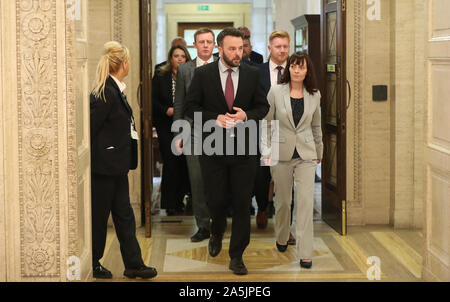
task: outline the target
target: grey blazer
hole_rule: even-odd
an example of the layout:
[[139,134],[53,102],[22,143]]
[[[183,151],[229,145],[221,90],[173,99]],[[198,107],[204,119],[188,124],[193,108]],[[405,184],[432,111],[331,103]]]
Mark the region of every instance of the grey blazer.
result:
[[[174,121],[184,119],[185,103],[185,99],[189,89],[191,82],[193,78],[196,67],[197,62],[197,58],[184,64],[178,66],[177,76],[176,83],[176,88],[174,106],[174,114],[173,119]],[[217,61],[218,58],[214,56],[214,61]]]
[[[294,153],[294,148],[296,148],[300,156],[303,160],[311,160],[322,159],[323,153],[320,100],[321,96],[320,91],[311,96],[304,88],[304,113],[296,128],[294,123],[290,97],[290,88],[288,83],[271,87],[267,97],[270,105],[270,109],[265,119],[267,126],[266,130],[262,129],[261,144],[263,158],[267,158],[274,156],[273,151],[273,143],[279,143],[279,153],[276,159],[283,161],[287,161],[291,160]],[[278,120],[279,124],[278,129],[271,127],[271,121]],[[279,135],[273,135],[278,130]]]

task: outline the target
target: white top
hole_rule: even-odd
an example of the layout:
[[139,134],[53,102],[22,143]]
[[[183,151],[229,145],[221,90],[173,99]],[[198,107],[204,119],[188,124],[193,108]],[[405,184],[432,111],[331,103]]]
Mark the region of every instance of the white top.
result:
[[[201,58],[197,57],[196,60],[196,67],[199,67],[204,65],[205,61],[204,62]],[[208,64],[214,62],[214,57],[212,54],[211,57],[206,61]]]
[[[221,59],[220,59],[218,64],[220,77],[223,90],[225,96],[225,94],[226,83],[228,76],[228,69],[223,63]],[[236,98],[239,80],[239,67],[233,67],[232,69],[233,71],[231,75],[234,88],[234,97]]]
[[125,83],[118,80],[118,79],[111,75],[112,79],[115,81],[119,88],[122,93],[123,93],[123,92],[126,88],[127,87]]
[[[277,67],[280,65],[276,65],[272,60],[269,60],[269,68],[270,72],[271,86],[279,85],[278,84],[278,71]],[[282,74],[283,74],[285,67],[286,69],[287,61],[285,61],[281,66],[284,68],[281,70]]]

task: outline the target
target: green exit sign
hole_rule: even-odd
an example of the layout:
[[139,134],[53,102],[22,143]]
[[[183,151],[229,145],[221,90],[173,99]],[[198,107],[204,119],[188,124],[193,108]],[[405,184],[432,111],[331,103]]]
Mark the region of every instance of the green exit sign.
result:
[[198,11],[210,11],[210,6],[208,5],[199,5],[198,7]]

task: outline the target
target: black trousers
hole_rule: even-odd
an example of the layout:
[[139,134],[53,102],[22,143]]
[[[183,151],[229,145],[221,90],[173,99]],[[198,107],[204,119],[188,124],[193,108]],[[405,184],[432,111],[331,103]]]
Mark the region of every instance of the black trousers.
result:
[[125,269],[132,269],[142,267],[143,263],[140,247],[136,237],[136,226],[134,214],[130,204],[128,175],[115,176],[111,176],[92,174],[91,186],[92,196],[92,237],[93,267],[97,266],[104,253],[107,233],[107,222],[111,212],[118,240],[120,244],[120,248]]
[[256,157],[250,156],[245,158],[232,156],[202,156],[201,165],[204,180],[208,206],[211,218],[211,233],[214,235],[221,235],[226,231],[227,217],[227,210],[231,202],[232,212],[232,229],[230,242],[229,255],[231,259],[242,257],[244,251],[250,241],[250,207],[256,171]]
[[190,184],[186,160],[184,155],[177,156],[173,154],[171,147],[173,138],[173,134],[170,129],[170,125],[162,123],[156,126],[157,133],[158,135],[159,147],[163,161],[163,168],[161,180],[161,208],[165,209],[176,210],[184,206],[183,202],[184,196],[190,192]]

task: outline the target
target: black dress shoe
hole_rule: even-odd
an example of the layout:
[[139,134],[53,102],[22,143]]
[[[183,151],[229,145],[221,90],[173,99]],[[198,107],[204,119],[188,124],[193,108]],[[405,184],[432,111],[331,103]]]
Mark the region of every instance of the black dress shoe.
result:
[[283,252],[285,252],[287,250],[288,246],[288,244],[284,245],[277,244],[279,243],[277,242],[276,241],[276,246],[278,250],[278,251]]
[[209,248],[209,253],[212,257],[216,257],[220,252],[222,248],[222,235],[211,235],[211,239],[210,237],[208,248]]
[[229,267],[229,269],[233,271],[234,274],[239,275],[247,275],[248,273],[248,271],[244,263],[243,262],[242,258],[232,258]]
[[99,265],[93,268],[93,277],[99,279],[112,279],[112,273],[107,269],[101,265]]
[[310,269],[312,266],[312,261],[308,262],[304,262],[303,260],[300,260],[300,266],[303,268]]
[[137,269],[126,269],[124,272],[124,276],[134,279],[137,277],[139,277],[143,279],[147,279],[154,278],[156,275],[157,277],[157,270],[154,268],[143,265],[143,266]]
[[191,237],[191,242],[200,242],[206,239],[210,238],[210,232],[208,230],[201,228],[200,228],[196,234]]

